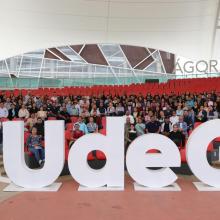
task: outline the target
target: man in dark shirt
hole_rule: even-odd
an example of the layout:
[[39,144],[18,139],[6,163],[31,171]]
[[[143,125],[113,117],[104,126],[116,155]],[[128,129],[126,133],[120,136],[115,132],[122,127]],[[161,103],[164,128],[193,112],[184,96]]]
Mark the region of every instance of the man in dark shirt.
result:
[[40,117],[39,119],[38,117],[37,122],[34,126],[36,129],[37,127],[37,135],[40,135],[42,138],[43,140],[44,134],[44,123]]
[[47,107],[48,115],[50,117],[56,117],[58,113],[59,109],[60,108],[56,105],[55,101],[54,103],[51,103],[53,104]]
[[151,115],[150,122],[149,121],[146,125],[146,133],[159,133],[161,128],[161,125],[159,121],[156,121],[156,119],[154,115],[152,117]]
[[100,116],[105,116],[106,114],[106,108],[104,106],[103,102],[100,102],[100,105],[98,109],[100,113]]
[[36,105],[37,104],[33,103],[31,108],[29,110],[30,114],[34,114],[32,113],[36,114],[39,110],[36,106]]
[[186,121],[187,127],[187,131],[189,131],[192,127],[193,129],[193,124],[192,119],[189,115],[189,114],[188,110],[185,110],[183,114],[183,119],[185,123]]
[[167,117],[171,117],[172,115],[172,113],[173,111],[169,105],[167,105],[165,110],[164,111],[164,115]]
[[163,124],[162,122],[161,129],[161,134],[166,135],[164,136],[169,136],[170,133],[172,129],[172,125],[170,121],[170,118],[169,117],[165,117],[165,120]]
[[9,108],[8,115],[9,120],[11,120],[15,118],[18,118],[18,110],[16,109],[14,103],[13,105],[12,103],[11,108],[10,110]]
[[66,107],[62,107],[61,111],[58,113],[57,119],[60,120],[64,120],[66,125],[66,123],[71,123],[71,121],[69,113],[67,111]]
[[178,147],[184,147],[185,145],[185,138],[184,134],[180,131],[177,124],[176,124],[174,125],[173,126],[173,130],[174,131],[170,132],[169,137]]
[[48,100],[45,107],[48,113],[50,113],[52,108],[53,108],[52,101],[49,100],[49,102]]

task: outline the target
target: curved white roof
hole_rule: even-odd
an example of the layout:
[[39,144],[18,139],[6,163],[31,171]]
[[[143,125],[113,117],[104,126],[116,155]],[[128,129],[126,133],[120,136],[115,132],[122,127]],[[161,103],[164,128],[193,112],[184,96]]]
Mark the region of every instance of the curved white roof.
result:
[[[0,0],[0,59],[2,59],[38,49],[46,48],[70,44],[95,43],[116,43],[150,47],[165,50],[186,57],[194,59],[207,59],[211,58],[213,45],[213,40],[220,41],[218,14],[219,0],[61,0],[21,0],[17,1],[9,0]],[[213,53],[216,58],[220,58],[220,52],[216,50]],[[220,45],[217,41],[215,45]]]

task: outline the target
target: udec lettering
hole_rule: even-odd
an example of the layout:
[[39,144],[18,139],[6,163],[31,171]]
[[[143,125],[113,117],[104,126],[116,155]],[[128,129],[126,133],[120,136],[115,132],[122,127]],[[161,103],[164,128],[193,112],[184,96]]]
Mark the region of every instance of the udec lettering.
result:
[[[69,152],[68,163],[70,172],[73,178],[81,185],[92,188],[104,186],[115,187],[124,187],[124,123],[122,118],[116,117],[109,117],[107,120],[107,136],[99,134],[89,134],[82,137],[76,141]],[[5,170],[10,180],[19,186],[27,188],[41,188],[51,184],[59,177],[64,165],[64,121],[45,121],[45,164],[43,168],[38,170],[29,169],[26,165],[24,159],[24,123],[20,122],[3,122],[3,156]],[[144,186],[149,187],[158,188],[170,185],[176,181],[177,175],[168,167],[180,167],[181,163],[180,154],[176,145],[168,138],[159,134],[146,134],[135,139],[129,147],[126,157],[126,163],[129,174],[136,182]],[[209,142],[220,135],[220,120],[218,119],[204,123],[194,130],[187,143],[187,162],[195,176],[206,184],[216,187],[220,187],[220,170],[214,168],[209,165],[206,158],[206,152]],[[87,155],[94,150],[100,150],[104,152],[107,159],[106,164],[101,170],[93,170],[87,163]],[[160,153],[147,154],[146,152],[151,149],[158,149]],[[160,167],[161,169],[155,170],[147,169],[151,167]]]

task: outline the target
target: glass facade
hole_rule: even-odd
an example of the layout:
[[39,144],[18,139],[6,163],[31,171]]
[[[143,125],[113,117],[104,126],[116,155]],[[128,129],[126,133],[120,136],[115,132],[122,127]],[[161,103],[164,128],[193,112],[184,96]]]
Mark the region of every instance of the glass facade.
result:
[[[16,56],[0,61],[0,88],[27,88],[50,87],[80,86],[103,85],[119,85],[135,83],[143,83],[148,79],[159,79],[159,82],[165,82],[170,79],[181,78],[210,77],[215,77],[220,75],[217,73],[199,73],[187,74],[176,72],[175,66],[176,62],[175,55],[170,53],[154,49],[142,47],[137,47],[125,45],[109,44],[95,44],[93,45],[79,45],[73,46],[69,45],[35,51]],[[182,64],[186,61],[181,58]]]

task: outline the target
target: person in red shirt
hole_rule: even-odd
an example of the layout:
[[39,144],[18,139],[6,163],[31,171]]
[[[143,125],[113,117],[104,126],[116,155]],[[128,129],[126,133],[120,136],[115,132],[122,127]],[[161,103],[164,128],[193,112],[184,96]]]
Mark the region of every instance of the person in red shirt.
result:
[[74,126],[74,130],[72,132],[70,139],[69,147],[71,148],[71,147],[75,141],[84,135],[83,131],[80,130],[80,125],[77,123],[75,123]]

